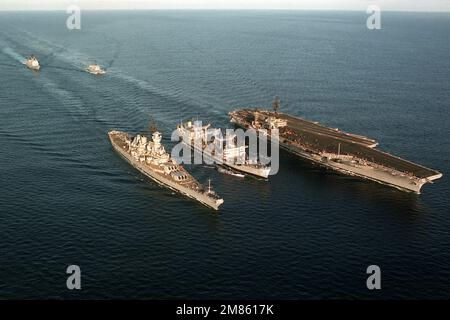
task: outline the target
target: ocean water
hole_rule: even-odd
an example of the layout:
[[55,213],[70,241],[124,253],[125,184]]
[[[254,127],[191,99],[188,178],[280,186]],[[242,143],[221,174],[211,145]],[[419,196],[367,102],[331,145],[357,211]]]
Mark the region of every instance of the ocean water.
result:
[[[66,30],[64,12],[0,12],[0,298],[217,298],[265,298],[288,299],[339,298],[448,298],[450,291],[450,163],[450,14],[382,13],[382,30],[367,30],[365,12],[221,12],[145,11],[141,12],[82,12],[82,30]],[[231,127],[227,113],[238,107],[268,107],[275,94],[283,99],[282,111],[377,139],[381,149],[441,171],[444,177],[425,187],[419,196],[322,169],[282,152],[279,173],[267,182],[226,176],[204,166],[189,166],[189,171],[204,184],[210,177],[215,189],[226,201],[218,213],[167,190],[146,179],[113,152],[106,133],[112,129],[141,132],[153,118],[171,146],[169,135],[180,120],[195,117],[224,128]],[[82,291],[67,291],[65,270],[70,263],[79,265],[82,272]],[[366,287],[366,268],[374,263],[382,270],[382,290],[370,292]],[[26,69],[21,62],[32,52],[41,60],[42,70],[38,73]],[[86,65],[96,62],[108,68],[106,77],[95,77],[82,71]]]

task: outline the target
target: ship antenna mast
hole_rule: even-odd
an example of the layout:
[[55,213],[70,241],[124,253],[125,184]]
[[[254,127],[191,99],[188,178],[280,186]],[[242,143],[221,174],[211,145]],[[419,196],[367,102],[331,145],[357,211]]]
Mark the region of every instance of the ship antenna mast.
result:
[[280,107],[281,101],[280,103],[280,99],[277,95],[276,97],[272,104],[273,109],[275,114],[277,114],[278,111]]
[[157,131],[157,127],[155,122],[152,118],[149,124],[149,132],[152,134]]
[[211,179],[208,179],[208,193],[211,193]]

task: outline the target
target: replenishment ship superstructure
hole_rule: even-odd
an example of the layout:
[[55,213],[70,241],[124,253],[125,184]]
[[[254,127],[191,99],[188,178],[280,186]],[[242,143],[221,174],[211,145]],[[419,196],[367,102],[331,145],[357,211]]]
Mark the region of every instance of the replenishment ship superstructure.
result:
[[195,123],[188,121],[177,126],[178,133],[184,143],[211,160],[213,160],[215,164],[229,168],[230,170],[219,170],[219,172],[233,175],[241,177],[238,172],[266,179],[268,178],[271,168],[270,166],[264,165],[255,160],[252,161],[246,154],[246,145],[238,146],[235,141],[236,136],[229,136],[225,139],[221,138],[220,145],[220,152],[216,154],[216,148],[208,148],[209,135],[216,137],[222,137],[221,129],[216,128],[212,128],[211,124],[203,125],[199,122]]
[[38,71],[40,70],[40,66],[39,62],[35,56],[33,55],[31,55],[25,62],[25,64],[28,68],[32,70]]
[[345,174],[365,178],[406,191],[411,191],[419,194],[423,185],[443,176],[440,172],[400,158],[374,148],[379,144],[374,140],[363,136],[352,134],[324,126],[320,124],[278,112],[280,102],[278,98],[273,104],[274,111],[266,111],[255,109],[242,109],[233,111],[229,113],[232,122],[244,128],[252,128],[256,130],[265,129],[270,139],[271,130],[279,129],[279,143],[280,147],[298,156],[323,166]]
[[133,137],[127,133],[119,131],[111,131],[108,135],[115,150],[134,167],[145,175],[158,183],[198,201],[207,206],[217,210],[223,201],[211,188],[210,181],[208,188],[204,187],[180,165],[174,162],[161,143],[162,135],[156,131],[152,134],[152,139],[150,142],[145,135],[137,135]]

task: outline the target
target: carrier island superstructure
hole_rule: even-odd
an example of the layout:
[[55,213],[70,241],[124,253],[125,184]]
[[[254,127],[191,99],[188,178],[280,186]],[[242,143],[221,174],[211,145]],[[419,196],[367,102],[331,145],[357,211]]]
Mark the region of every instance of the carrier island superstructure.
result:
[[271,130],[278,129],[280,134],[278,138],[280,147],[300,157],[345,174],[368,179],[397,188],[401,190],[414,192],[419,194],[423,185],[443,176],[440,172],[411,162],[374,148],[379,144],[374,140],[363,136],[352,134],[324,126],[318,123],[278,112],[279,100],[275,100],[274,105],[274,111],[265,111],[257,109],[242,109],[233,111],[229,113],[232,122],[244,128],[252,128],[256,130],[265,129],[270,139]]
[[207,206],[217,210],[223,201],[211,188],[211,183],[208,187],[204,187],[180,165],[175,162],[165,150],[161,142],[162,137],[160,133],[156,131],[152,134],[152,141],[148,140],[146,136],[138,134],[134,137],[127,133],[119,131],[111,131],[108,135],[115,150],[134,167],[148,177],[160,184],[180,193],[196,200]]
[[[210,124],[202,125],[200,121],[188,121],[178,125],[177,130],[182,141],[184,143],[195,151],[198,152],[220,166],[226,167],[234,171],[261,178],[267,179],[272,168],[268,165],[264,165],[255,160],[251,160],[246,154],[246,145],[236,145],[236,135],[226,136],[226,138],[222,138],[222,133],[220,128],[213,128]],[[209,150],[208,141],[210,141],[210,136],[220,140],[218,154],[215,147]],[[227,173],[227,171],[219,171]]]

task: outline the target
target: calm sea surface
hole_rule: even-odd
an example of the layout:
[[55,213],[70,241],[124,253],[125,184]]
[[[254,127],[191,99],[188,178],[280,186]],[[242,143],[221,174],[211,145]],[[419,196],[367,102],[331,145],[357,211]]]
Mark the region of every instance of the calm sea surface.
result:
[[[0,13],[0,298],[281,298],[292,299],[329,298],[448,298],[450,290],[450,14],[382,14],[382,30],[371,31],[366,28],[366,13],[305,12],[148,12],[83,12],[81,31],[66,30],[66,13]],[[268,107],[276,94],[284,100],[282,111],[377,139],[382,149],[443,172],[444,178],[425,186],[420,197],[377,184],[336,174],[282,153],[279,173],[268,182],[225,176],[206,166],[189,167],[193,175],[205,184],[209,178],[225,202],[218,214],[188,199],[175,194],[146,179],[113,152],[106,133],[113,128],[133,132],[145,130],[151,117],[156,121],[170,147],[170,134],[180,120],[195,117],[225,128],[230,126],[227,113],[237,107]],[[77,263],[82,269],[82,290],[74,293],[66,289],[66,266]],[[366,289],[366,268],[373,263],[382,269],[382,291],[373,292]],[[27,70],[21,63],[25,56],[35,53],[43,64],[40,74]],[[96,77],[82,71],[86,65],[96,62],[108,68],[106,77]]]

